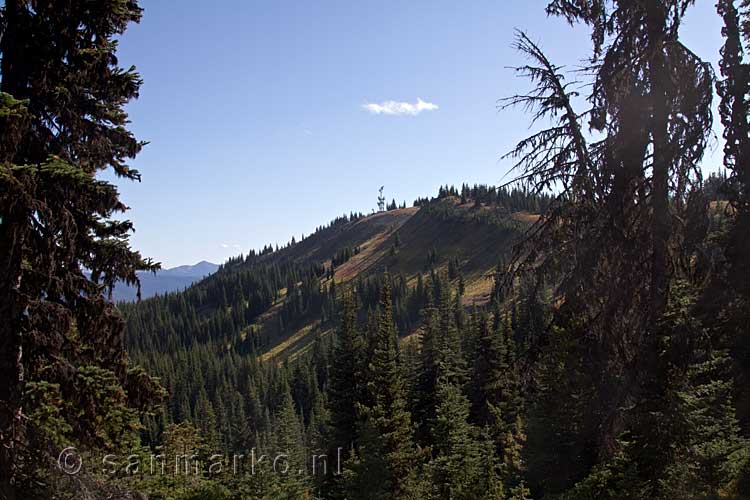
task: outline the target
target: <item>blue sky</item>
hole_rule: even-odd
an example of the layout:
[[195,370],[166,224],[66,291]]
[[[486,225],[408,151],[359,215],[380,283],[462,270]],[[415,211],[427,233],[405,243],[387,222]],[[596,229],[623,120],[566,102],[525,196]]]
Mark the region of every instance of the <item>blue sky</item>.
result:
[[[439,1],[321,2],[261,1],[145,0],[143,21],[129,29],[120,42],[120,65],[136,65],[144,80],[140,98],[128,106],[134,133],[150,143],[132,164],[144,174],[142,183],[118,182],[124,202],[132,207],[126,216],[135,222],[134,247],[168,267],[205,260],[216,262],[268,243],[284,243],[348,211],[370,212],[376,205],[377,189],[384,184],[387,198],[410,203],[418,196],[434,195],[441,184],[500,183],[511,165],[499,158],[528,132],[528,117],[520,110],[497,111],[497,99],[522,91],[527,85],[508,68],[524,61],[511,47],[514,27],[526,30],[556,63],[575,67],[591,50],[587,32],[544,14],[545,2],[524,0],[455,2]],[[720,23],[710,0],[699,0],[683,26],[683,41],[703,58],[715,63],[720,43]],[[712,169],[720,162],[719,143],[706,163]]]

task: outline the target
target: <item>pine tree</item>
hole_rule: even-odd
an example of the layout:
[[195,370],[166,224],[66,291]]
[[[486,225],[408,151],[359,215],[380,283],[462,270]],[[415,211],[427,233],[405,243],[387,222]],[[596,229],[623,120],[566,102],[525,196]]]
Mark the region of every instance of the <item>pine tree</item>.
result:
[[462,384],[465,376],[465,364],[461,350],[461,344],[456,323],[456,313],[455,304],[451,299],[450,288],[442,279],[436,278],[435,286],[438,290],[438,301],[435,308],[429,303],[424,312],[426,323],[420,332],[420,350],[416,392],[416,418],[418,425],[418,437],[420,442],[425,441],[429,434],[428,429],[435,416],[435,412],[438,405],[437,392],[438,382],[441,378],[458,385]]
[[678,490],[693,495],[704,495],[708,498],[719,498],[720,491],[728,485],[737,475],[730,462],[736,455],[743,444],[739,437],[739,430],[732,401],[732,386],[729,368],[730,358],[723,352],[707,353],[706,359],[693,364],[689,369],[686,387],[678,393],[678,413],[685,418],[686,428],[685,455],[676,462],[669,479],[675,482]]
[[360,390],[364,383],[362,371],[363,355],[361,337],[357,330],[357,313],[353,294],[346,294],[343,300],[343,309],[334,347],[333,356],[334,361],[331,365],[331,378],[329,388],[329,397],[331,413],[331,434],[330,445],[336,448],[341,447],[345,450],[349,450],[355,445],[357,417],[356,406],[363,403]]
[[157,449],[158,455],[154,455],[152,451],[148,450],[141,462],[148,472],[145,476],[147,481],[142,481],[136,484],[137,488],[156,498],[171,495],[188,495],[205,487],[207,483],[202,473],[207,457],[211,452],[206,446],[205,442],[198,429],[190,423],[184,422],[167,426],[162,437],[162,444]]
[[[581,338],[580,352],[594,387],[592,408],[613,408],[617,410],[588,414],[584,433],[594,432],[598,456],[612,456],[618,449],[617,439],[632,422],[626,411],[633,401],[650,397],[636,388],[647,387],[659,376],[659,341],[655,326],[666,309],[675,268],[672,264],[685,227],[672,224],[673,219],[687,218],[693,191],[699,186],[699,164],[711,131],[712,74],[709,66],[682,44],[677,42],[681,21],[691,1],[638,2],[586,0],[581,2],[551,1],[546,12],[590,26],[593,45],[591,109],[583,114],[574,110],[571,85],[565,82],[563,74],[524,33],[519,34],[518,46],[533,62],[518,69],[537,83],[534,93],[512,98],[508,102],[533,107],[536,118],[551,118],[552,126],[519,143],[514,153],[526,185],[543,189],[558,180],[566,185],[566,195],[558,198],[524,243],[517,246],[513,270],[536,268],[535,276],[554,279],[557,305],[553,323]],[[588,125],[606,136],[598,144],[589,144],[581,117],[591,117]]]
[[529,480],[535,491],[541,491],[548,495],[560,494],[566,491],[576,479],[584,476],[595,465],[595,453],[592,448],[595,438],[585,425],[587,421],[586,409],[589,404],[590,389],[594,383],[581,365],[584,361],[577,350],[578,345],[577,338],[568,331],[555,326],[548,336],[548,343],[535,366],[534,398],[530,402],[528,416],[528,432]]
[[363,409],[364,421],[358,434],[358,439],[361,445],[361,455],[366,464],[359,476],[367,475],[370,482],[374,479],[379,485],[378,489],[391,498],[404,498],[408,492],[415,455],[412,438],[413,433],[411,416],[407,409],[401,369],[398,358],[397,340],[392,311],[391,286],[390,276],[386,274],[380,300],[380,311],[369,371],[370,380],[367,385],[372,403],[371,407]]
[[505,376],[507,372],[506,355],[503,340],[491,327],[487,316],[483,313],[475,321],[473,334],[476,340],[476,358],[472,366],[469,388],[472,405],[472,420],[481,427],[493,425],[493,414],[490,409],[491,405],[498,406]]
[[434,416],[434,412],[437,405],[435,394],[438,376],[438,352],[439,322],[438,312],[433,303],[432,294],[428,293],[426,306],[423,311],[424,323],[419,332],[419,353],[413,402],[414,415],[417,425],[417,439],[420,443],[428,441],[429,436],[429,425]]
[[[504,485],[510,492],[510,500],[521,500],[530,498],[530,492],[527,487],[525,481],[525,462],[524,457],[526,438],[523,419],[521,415],[517,415],[515,421],[512,426],[507,426],[501,440],[501,451],[500,476]],[[501,419],[502,415],[498,415],[497,420]]]
[[444,280],[438,304],[439,326],[437,341],[437,352],[438,376],[443,377],[449,382],[460,386],[465,382],[466,368],[461,345],[460,332],[463,320],[463,308],[460,301],[460,295],[452,296],[449,284]]
[[[437,388],[437,398],[440,402],[437,408],[435,417],[431,424],[431,440],[436,456],[430,464],[431,480],[436,498],[447,498],[472,500],[488,497],[495,472],[492,450],[483,449],[479,437],[478,430],[468,423],[469,405],[468,399],[462,394],[458,386],[441,379]],[[486,467],[488,461],[492,466]],[[489,452],[489,456],[482,455]]]
[[22,416],[32,412],[24,400],[27,383],[48,383],[60,387],[61,405],[89,409],[81,414],[73,410],[60,413],[71,429],[69,441],[96,447],[122,445],[102,439],[101,422],[123,422],[122,437],[132,423],[109,417],[110,407],[94,393],[80,392],[80,379],[87,370],[101,368],[110,372],[105,376],[121,391],[123,403],[137,410],[159,396],[158,385],[141,371],[132,371],[122,346],[124,326],[113,305],[102,297],[102,284],[110,288],[119,280],[132,284],[137,282],[136,270],[158,268],[128,247],[131,222],[114,220],[112,215],[125,210],[115,186],[101,179],[100,172],[110,169],[116,176],[131,180],[141,179],[139,173],[126,165],[144,146],[127,129],[126,103],[137,96],[142,81],[135,70],[117,67],[117,40],[131,22],[138,22],[142,12],[136,1],[117,0],[95,8],[84,8],[77,3],[33,2],[9,0],[2,6],[0,36],[0,210],[0,370],[5,375],[0,394],[0,496],[24,495],[25,485],[35,485],[36,470],[44,467],[49,447],[28,446],[31,437],[42,443],[46,431],[40,422],[29,422]]
[[284,496],[288,498],[303,498],[308,494],[310,486],[308,472],[307,453],[305,446],[304,428],[301,419],[296,410],[289,388],[283,391],[280,406],[274,418],[274,449],[269,451],[275,460],[271,465],[274,469],[269,472],[277,476]]
[[204,438],[209,449],[217,450],[220,437],[218,432],[217,417],[216,413],[211,402],[208,398],[205,388],[201,388],[195,406],[195,423]]
[[[730,202],[738,212],[738,219],[744,218],[750,209],[750,167],[748,167],[748,156],[750,156],[750,123],[747,118],[750,105],[747,99],[750,83],[747,78],[748,63],[744,61],[745,49],[743,42],[747,43],[748,13],[744,10],[747,6],[742,3],[739,10],[735,5],[734,0],[719,0],[716,5],[723,22],[722,34],[726,40],[721,50],[720,71],[724,79],[717,82],[717,93],[721,99],[719,112],[724,131],[725,146],[724,151],[724,165],[730,173],[724,188]],[[743,266],[739,255],[735,253],[734,266]]]

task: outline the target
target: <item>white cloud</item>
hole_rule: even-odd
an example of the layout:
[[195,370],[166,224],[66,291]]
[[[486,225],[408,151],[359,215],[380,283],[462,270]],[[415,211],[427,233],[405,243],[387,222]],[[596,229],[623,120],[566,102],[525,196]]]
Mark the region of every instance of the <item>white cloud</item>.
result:
[[220,246],[225,249],[230,247],[229,246],[227,243],[226,243],[221,243]]
[[363,105],[364,109],[373,114],[380,114],[402,116],[406,115],[415,116],[424,111],[433,111],[439,109],[439,106],[433,103],[426,102],[418,98],[416,103],[400,102],[391,100],[380,103],[367,103]]
[[240,247],[240,245],[238,244],[220,243],[220,247],[224,249],[229,249],[230,247],[235,249],[239,249]]

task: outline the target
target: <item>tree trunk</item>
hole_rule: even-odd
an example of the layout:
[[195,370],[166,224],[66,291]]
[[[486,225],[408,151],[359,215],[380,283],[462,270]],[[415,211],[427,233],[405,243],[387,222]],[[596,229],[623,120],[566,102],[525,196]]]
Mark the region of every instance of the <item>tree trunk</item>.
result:
[[[18,469],[17,451],[19,442],[23,439],[22,400],[24,377],[22,351],[22,324],[25,301],[20,293],[22,254],[27,228],[27,209],[24,205],[24,200],[14,183],[11,172],[7,170],[5,174],[12,177],[3,179],[0,194],[0,276],[0,373],[4,378],[0,386],[0,499],[14,499]],[[6,0],[3,13],[5,28],[0,44],[2,61],[0,90],[18,98],[22,98],[26,73],[23,50],[18,41],[19,23],[23,7],[18,0]],[[0,168],[6,169],[9,164],[13,164],[18,144],[13,142],[20,138],[9,130],[15,126],[8,121],[0,123],[0,141],[9,142],[2,145],[3,157],[0,157]]]
[[21,404],[23,377],[22,340],[21,318],[24,305],[19,292],[24,220],[17,207],[12,207],[10,211],[5,210],[9,198],[2,202],[4,215],[0,229],[0,370],[5,380],[0,385],[0,498],[15,498],[13,492],[17,469],[16,451],[18,443],[22,436]]
[[670,274],[669,243],[671,232],[671,218],[669,206],[669,178],[670,156],[668,150],[668,78],[664,50],[664,33],[666,21],[666,8],[659,2],[648,2],[648,27],[651,50],[651,58],[649,66],[651,88],[652,120],[653,159],[651,196],[652,218],[652,236],[651,321],[655,321],[664,310],[667,304]]

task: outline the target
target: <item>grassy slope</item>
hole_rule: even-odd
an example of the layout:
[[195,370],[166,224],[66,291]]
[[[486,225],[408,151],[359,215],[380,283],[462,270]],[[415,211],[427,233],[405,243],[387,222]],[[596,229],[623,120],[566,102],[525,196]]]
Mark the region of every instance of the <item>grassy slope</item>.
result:
[[[513,240],[528,223],[534,220],[535,216],[521,213],[507,214],[486,207],[476,208],[471,204],[461,205],[457,199],[446,199],[422,209],[408,208],[375,214],[340,227],[330,228],[308,238],[294,246],[268,257],[277,261],[284,259],[321,262],[328,266],[333,255],[342,248],[360,246],[360,253],[335,269],[336,285],[344,285],[360,276],[369,276],[387,269],[395,273],[402,273],[411,279],[424,272],[428,251],[433,248],[437,255],[437,268],[447,267],[447,260],[457,255],[466,285],[464,304],[487,302],[492,286],[491,273],[501,255],[509,250]],[[263,359],[280,361],[304,352],[316,335],[327,336],[331,329],[319,324],[318,318],[310,318],[295,326],[294,331],[279,338],[273,338]],[[275,324],[275,315],[272,307],[252,328],[256,333]],[[396,240],[396,232],[401,242],[394,256],[391,250]]]

